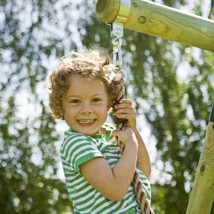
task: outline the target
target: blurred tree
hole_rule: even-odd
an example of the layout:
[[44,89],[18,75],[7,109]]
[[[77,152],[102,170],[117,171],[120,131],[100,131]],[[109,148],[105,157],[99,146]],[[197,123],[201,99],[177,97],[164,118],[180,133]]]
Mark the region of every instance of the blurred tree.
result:
[[[67,194],[64,182],[57,177],[59,155],[57,148],[60,138],[60,134],[56,129],[57,123],[51,117],[43,101],[47,99],[45,84],[48,72],[52,69],[63,55],[72,49],[93,46],[103,47],[111,49],[110,27],[98,21],[94,15],[95,7],[94,1],[63,1],[49,0],[19,1],[12,0],[8,1],[0,1],[0,62],[1,68],[0,91],[0,136],[0,209],[2,213],[71,213],[72,206]],[[158,213],[185,213],[189,192],[194,176],[205,132],[213,90],[214,77],[211,66],[214,64],[213,53],[183,46],[157,38],[125,30],[125,34],[123,50],[128,76],[127,84],[133,93],[140,114],[144,114],[150,126],[158,152],[157,160],[163,160],[163,169],[158,169],[162,178],[154,178],[155,182],[153,186],[153,205]],[[164,0],[163,3],[169,6],[177,7],[188,4],[183,0],[178,1]],[[201,4],[199,0],[195,4]],[[158,166],[154,162],[154,168]],[[201,9],[197,7],[197,11]]]
[[75,10],[78,4],[59,4],[58,1],[51,0],[21,1],[9,0],[11,1],[0,1],[0,42],[1,46],[0,59],[1,70],[0,89],[0,116],[1,120],[0,127],[1,131],[0,144],[0,207],[1,213],[66,213],[71,212],[72,204],[68,197],[67,191],[64,183],[57,176],[59,156],[55,143],[59,141],[59,135],[56,131],[55,124],[43,102],[47,90],[45,86],[48,71],[56,58],[60,58],[69,49],[76,48],[76,43],[70,39],[75,33],[75,30],[68,24],[75,25],[71,11]]

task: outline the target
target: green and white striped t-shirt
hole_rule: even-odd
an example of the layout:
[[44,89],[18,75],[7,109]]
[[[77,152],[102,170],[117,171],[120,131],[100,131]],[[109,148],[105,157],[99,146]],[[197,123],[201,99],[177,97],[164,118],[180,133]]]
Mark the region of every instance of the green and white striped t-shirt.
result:
[[[65,138],[63,143],[62,143],[60,152],[66,181],[67,188],[71,199],[73,203],[74,209],[75,214],[104,214],[135,213],[140,213],[137,207],[137,204],[135,198],[134,191],[132,186],[129,187],[128,191],[123,200],[118,202],[107,199],[91,185],[87,181],[80,172],[80,165],[96,157],[104,157],[107,161],[111,167],[114,167],[120,158],[121,156],[119,148],[115,142],[114,137],[111,133],[114,128],[110,123],[106,123],[102,126],[105,130],[105,135],[97,134],[99,135],[89,136],[81,134],[82,133],[75,132],[70,129],[65,133]],[[141,181],[143,182],[145,189],[147,193],[148,200],[152,199],[151,198],[151,194],[149,181],[146,177],[141,171],[137,169],[140,175]],[[134,212],[130,212],[131,209]]]

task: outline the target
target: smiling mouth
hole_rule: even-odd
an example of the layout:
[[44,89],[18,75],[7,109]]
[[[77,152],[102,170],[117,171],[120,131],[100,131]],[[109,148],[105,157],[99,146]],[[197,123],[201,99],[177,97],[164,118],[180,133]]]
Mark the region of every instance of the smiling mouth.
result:
[[97,119],[81,119],[83,120],[78,120],[78,123],[82,125],[89,125],[93,124],[96,120]]

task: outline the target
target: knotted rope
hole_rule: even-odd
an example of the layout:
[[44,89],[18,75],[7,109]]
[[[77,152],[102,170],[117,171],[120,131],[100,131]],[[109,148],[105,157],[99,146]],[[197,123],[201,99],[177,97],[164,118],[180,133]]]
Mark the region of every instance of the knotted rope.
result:
[[[137,171],[135,171],[134,176],[132,181],[132,185],[133,185],[136,197],[137,203],[138,203],[143,214],[154,214],[154,212],[150,205],[150,204],[147,198],[146,192],[142,183],[140,179],[139,175]],[[121,130],[124,128],[127,121],[126,119],[125,119],[114,117],[114,122],[116,125],[117,129]],[[112,106],[115,111],[115,105],[119,104],[121,99],[125,98],[124,97],[124,87],[122,87],[119,93],[118,97]],[[122,153],[124,150],[124,145],[121,143],[119,143],[119,145]]]

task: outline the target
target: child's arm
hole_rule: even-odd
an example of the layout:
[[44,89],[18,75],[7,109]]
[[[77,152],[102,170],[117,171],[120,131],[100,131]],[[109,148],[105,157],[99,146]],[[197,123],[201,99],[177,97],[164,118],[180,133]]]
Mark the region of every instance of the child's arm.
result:
[[124,128],[126,129],[122,131],[114,131],[113,134],[119,138],[117,139],[124,143],[125,147],[124,151],[120,159],[115,166],[111,168],[107,161],[103,158],[95,158],[86,162],[80,166],[81,172],[88,182],[98,190],[102,194],[107,198],[114,201],[118,201],[122,200],[127,192],[135,172],[137,160],[138,145],[136,137],[132,129],[128,128]]
[[146,147],[142,138],[141,134],[140,134],[138,129],[134,130],[138,143],[138,151],[137,166],[144,174],[148,179],[151,173],[151,166],[150,159],[147,148]]
[[136,111],[134,107],[132,105],[132,101],[130,100],[125,99],[120,101],[120,102],[121,103],[114,107],[116,108],[115,114],[117,117],[127,119],[128,121],[126,124],[126,126],[132,128],[136,136],[138,143],[138,148],[137,167],[148,177],[149,177],[151,172],[151,165],[149,156],[148,152],[141,135],[139,132],[138,128],[137,130],[136,119]]

